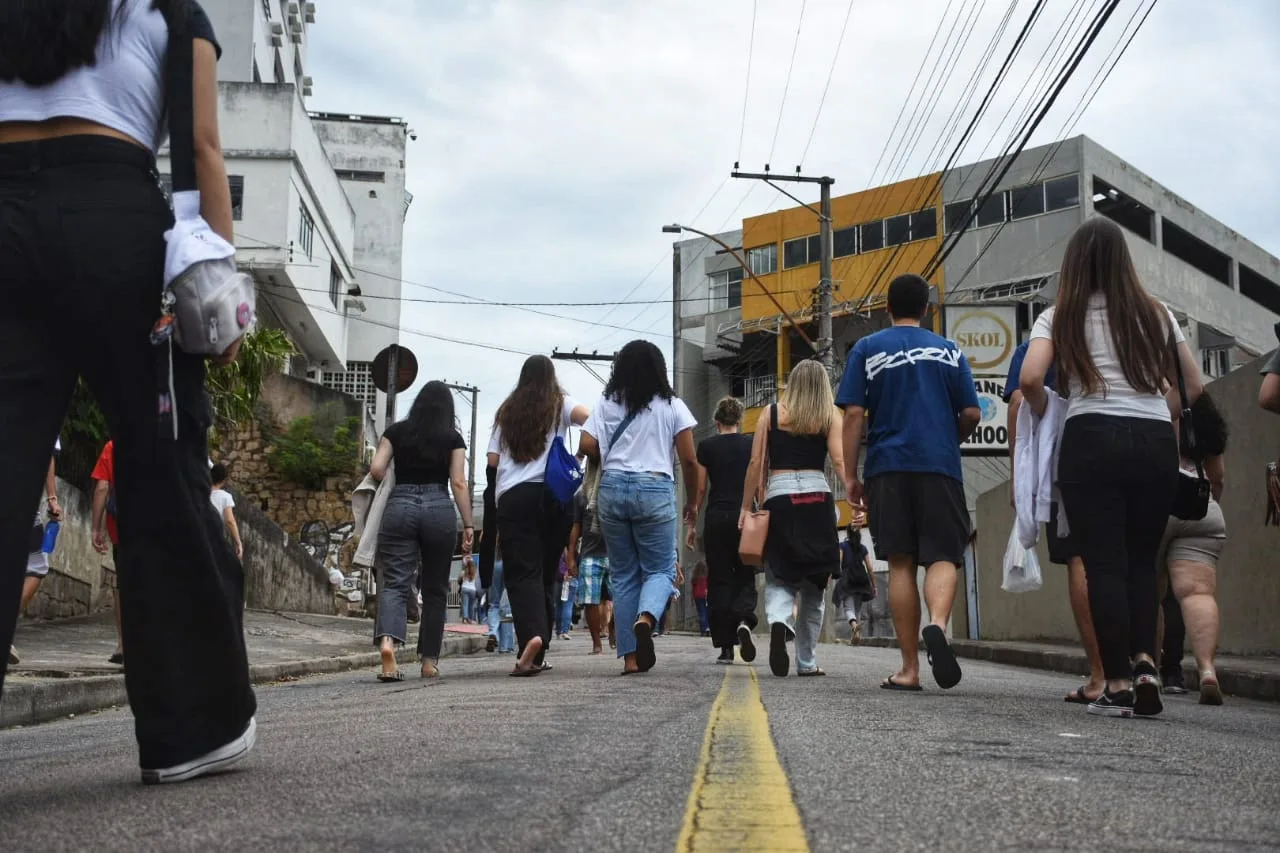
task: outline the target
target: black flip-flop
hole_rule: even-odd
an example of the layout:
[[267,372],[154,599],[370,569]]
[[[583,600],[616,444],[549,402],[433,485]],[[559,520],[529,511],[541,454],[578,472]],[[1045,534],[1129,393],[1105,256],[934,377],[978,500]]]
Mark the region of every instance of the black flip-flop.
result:
[[543,671],[539,666],[532,666],[524,668],[517,665],[509,674],[512,677],[532,677],[538,675]]
[[912,692],[921,692],[922,688],[919,684],[909,685],[899,683],[893,680],[891,675],[879,684],[880,688],[893,691]]
[[957,685],[961,680],[962,674],[960,666],[953,651],[949,645],[942,629],[935,625],[928,625],[921,634],[927,650],[927,656],[935,682],[943,689],[949,689]]
[[108,664],[119,665],[123,665],[124,661],[124,657],[122,652],[116,652],[111,655],[108,660]]
[[622,676],[628,676],[637,674],[641,674],[641,670],[629,670],[625,669],[619,673]]
[[404,675],[399,669],[391,673],[382,672],[377,675],[378,681],[386,683],[396,682],[400,682],[404,681]]
[[633,627],[636,638],[636,649],[635,654],[637,666],[640,672],[645,672],[653,668],[656,663],[656,654],[653,643],[653,625],[642,619],[636,622]]
[[1063,698],[1066,703],[1088,705],[1095,701],[1097,697],[1091,698],[1086,695],[1083,685]]

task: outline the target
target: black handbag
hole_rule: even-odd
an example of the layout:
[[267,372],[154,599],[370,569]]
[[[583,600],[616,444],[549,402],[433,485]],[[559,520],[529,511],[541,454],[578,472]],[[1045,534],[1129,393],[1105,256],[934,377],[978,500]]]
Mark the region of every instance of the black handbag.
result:
[[1175,338],[1173,344],[1173,354],[1182,409],[1179,423],[1181,452],[1189,458],[1196,458],[1196,476],[1192,477],[1179,470],[1178,482],[1171,511],[1172,516],[1181,520],[1190,521],[1202,520],[1207,514],[1211,491],[1210,484],[1205,475],[1203,465],[1196,452],[1197,443],[1192,413],[1188,402],[1184,376]]

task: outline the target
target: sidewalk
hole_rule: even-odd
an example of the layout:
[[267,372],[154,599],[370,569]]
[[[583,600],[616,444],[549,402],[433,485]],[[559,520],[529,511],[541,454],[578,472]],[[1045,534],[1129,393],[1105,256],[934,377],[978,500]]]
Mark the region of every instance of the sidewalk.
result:
[[[116,638],[113,613],[108,612],[85,618],[49,621],[20,620],[15,642],[22,663],[8,667],[4,692],[0,700],[0,727],[27,725],[127,703],[122,668],[108,663]],[[372,671],[380,662],[372,642],[373,620],[360,618],[256,611],[245,612],[245,630],[252,682],[259,684],[311,675],[368,668]],[[482,629],[472,625],[447,625],[443,656],[466,654],[483,649],[486,637]],[[417,625],[410,625],[410,636],[399,657],[402,664],[416,661]]]
[[[1084,676],[1088,674],[1087,660],[1082,650],[1077,647],[1050,644],[1004,641],[979,641],[952,639],[951,644],[957,656],[1028,668],[1061,672]],[[1268,701],[1280,701],[1280,658],[1269,656],[1246,657],[1232,656],[1218,656],[1216,661],[1219,683],[1224,693],[1231,696]],[[1184,660],[1184,679],[1189,690],[1198,690],[1199,680],[1194,662],[1189,655]],[[860,645],[897,648],[897,640],[892,638],[863,638]]]

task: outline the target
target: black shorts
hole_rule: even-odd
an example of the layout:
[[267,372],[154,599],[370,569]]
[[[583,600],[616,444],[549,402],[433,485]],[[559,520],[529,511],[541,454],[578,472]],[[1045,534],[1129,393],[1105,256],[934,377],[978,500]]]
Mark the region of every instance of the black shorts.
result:
[[1051,506],[1051,519],[1045,526],[1046,542],[1051,564],[1067,566],[1071,558],[1078,556],[1071,534],[1064,538],[1058,537],[1057,526],[1059,502],[1054,502]]
[[911,556],[915,564],[926,566],[942,561],[962,566],[970,535],[970,521],[962,482],[944,474],[915,472],[888,472],[871,477],[866,484],[869,523],[878,559],[887,560],[894,556]]

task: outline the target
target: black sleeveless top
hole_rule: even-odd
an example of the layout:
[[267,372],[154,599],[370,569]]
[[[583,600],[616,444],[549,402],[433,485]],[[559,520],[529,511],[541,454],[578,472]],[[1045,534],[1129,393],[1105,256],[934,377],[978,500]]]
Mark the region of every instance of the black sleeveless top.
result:
[[775,403],[771,408],[770,430],[768,436],[769,466],[771,470],[809,470],[824,471],[827,451],[827,434],[798,435],[779,429],[778,407]]

